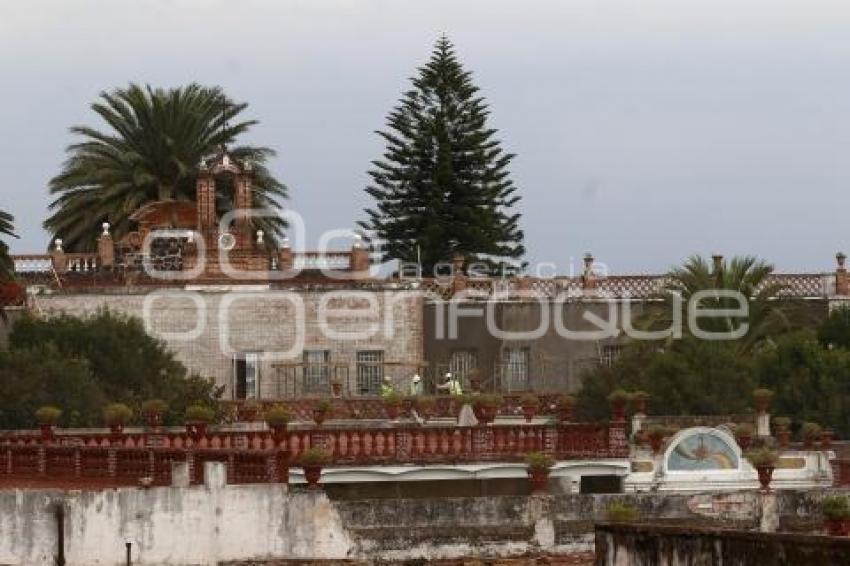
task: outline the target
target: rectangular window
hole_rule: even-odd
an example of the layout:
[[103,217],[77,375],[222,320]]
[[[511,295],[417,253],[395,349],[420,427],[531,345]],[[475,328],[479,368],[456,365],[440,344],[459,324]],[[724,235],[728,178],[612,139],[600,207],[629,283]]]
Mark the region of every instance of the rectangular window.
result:
[[529,385],[529,374],[530,352],[529,348],[525,347],[519,348],[505,348],[502,353],[502,386],[504,391],[518,391],[527,390]]
[[384,375],[384,352],[381,350],[363,350],[356,353],[356,367],[357,389],[360,395],[374,395],[379,394]]
[[612,367],[622,351],[622,346],[617,344],[603,345],[600,356],[600,364],[606,367]]
[[307,350],[303,352],[303,391],[306,393],[327,393],[330,389],[330,350]]
[[244,352],[237,355],[234,362],[235,399],[253,399],[259,397],[259,352]]

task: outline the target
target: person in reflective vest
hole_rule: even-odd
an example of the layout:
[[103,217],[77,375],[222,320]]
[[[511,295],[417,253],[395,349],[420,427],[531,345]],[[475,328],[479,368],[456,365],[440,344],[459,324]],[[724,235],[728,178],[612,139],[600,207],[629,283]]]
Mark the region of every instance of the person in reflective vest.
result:
[[381,397],[385,398],[391,396],[394,392],[394,388],[389,376],[385,376],[383,381],[381,385]]
[[436,386],[440,389],[448,390],[449,395],[458,396],[463,395],[462,387],[458,379],[453,376],[451,372],[447,372],[445,375],[447,381],[441,385]]
[[414,374],[411,381],[409,392],[410,396],[417,396],[422,394],[423,390],[422,381],[421,383],[421,378],[418,374]]

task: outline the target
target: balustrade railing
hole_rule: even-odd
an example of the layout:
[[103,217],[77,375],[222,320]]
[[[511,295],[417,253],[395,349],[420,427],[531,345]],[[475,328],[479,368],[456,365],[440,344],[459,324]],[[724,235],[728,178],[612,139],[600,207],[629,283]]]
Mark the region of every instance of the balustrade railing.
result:
[[144,432],[113,435],[108,433],[43,435],[34,431],[0,435],[0,481],[10,478],[113,485],[170,484],[172,463],[188,462],[193,481],[201,482],[204,461],[225,462],[230,483],[261,483],[283,481],[288,477],[288,469],[304,451],[312,447],[322,447],[332,455],[332,465],[355,465],[452,464],[491,461],[521,461],[528,452],[544,452],[560,460],[584,458],[625,458],[628,452],[625,440],[625,422],[607,423],[505,424],[471,427],[400,424],[396,426],[348,427],[335,425],[299,427],[280,433],[264,430],[243,432],[229,431],[212,431],[196,436],[181,432]]

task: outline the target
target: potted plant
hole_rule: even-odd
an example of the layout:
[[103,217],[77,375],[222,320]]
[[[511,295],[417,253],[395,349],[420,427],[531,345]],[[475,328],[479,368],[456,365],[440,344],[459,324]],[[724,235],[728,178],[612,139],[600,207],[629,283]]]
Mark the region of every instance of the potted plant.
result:
[[405,416],[409,416],[414,407],[415,407],[416,397],[415,395],[407,395],[402,398],[401,403],[402,412]]
[[758,474],[758,478],[762,491],[769,491],[769,487],[778,457],[777,452],[766,446],[753,450],[749,451],[744,455],[750,463],[755,467]]
[[206,435],[209,424],[214,420],[215,412],[212,408],[199,404],[194,404],[187,407],[184,414],[184,419],[187,432],[193,439],[197,440]]
[[123,434],[123,427],[133,418],[133,412],[128,406],[122,403],[110,403],[103,410],[103,415],[104,421],[110,429],[111,435],[118,436]]
[[318,489],[318,483],[320,479],[322,468],[331,463],[332,459],[332,455],[326,450],[317,447],[313,447],[306,450],[298,457],[298,464],[304,469],[305,480],[307,481],[309,489]]
[[744,422],[745,423],[740,423],[735,426],[735,437],[741,449],[746,450],[751,446],[753,437],[754,429],[752,424]]
[[272,431],[273,437],[276,443],[280,443],[285,437],[288,424],[291,420],[291,415],[284,405],[276,405],[264,411],[264,419],[269,427]]
[[263,405],[258,401],[254,399],[247,399],[238,408],[237,416],[240,421],[249,422],[255,422],[259,415]]
[[337,377],[335,377],[330,381],[332,394],[335,397],[342,397],[342,389],[343,383],[341,379]]
[[563,423],[570,422],[573,416],[576,400],[574,396],[566,394],[558,396],[557,403],[557,408],[559,420]]
[[502,397],[495,394],[483,394],[473,397],[472,405],[474,413],[480,424],[484,425],[494,422],[499,409],[503,403]]
[[764,388],[758,388],[753,391],[753,396],[756,410],[760,415],[766,412],[771,399],[773,398],[774,394],[772,390]]
[[821,433],[820,439],[821,441],[821,450],[827,450],[831,448],[831,446],[834,434],[833,430],[830,428],[825,428]]
[[534,393],[528,393],[521,396],[519,402],[526,422],[531,422],[536,415],[540,404],[539,398]]
[[661,451],[663,446],[664,439],[668,437],[671,430],[664,426],[658,425],[654,425],[649,428],[646,433],[648,439],[653,453],[658,455]]
[[646,408],[647,402],[650,397],[649,393],[641,390],[637,390],[631,394],[630,399],[633,409],[634,413],[646,414]]
[[810,422],[806,422],[802,425],[800,433],[803,441],[804,448],[807,450],[813,450],[815,441],[820,437],[822,431],[821,427],[816,423]]
[[313,404],[312,411],[313,419],[318,427],[322,425],[322,424],[332,412],[333,406],[330,401],[323,399]]
[[147,425],[153,429],[157,429],[161,424],[163,415],[164,415],[168,407],[166,402],[160,399],[151,399],[143,402],[141,406],[141,413]]
[[790,442],[790,429],[791,419],[787,417],[775,417],[773,420],[777,440],[781,448],[787,448]]
[[623,389],[617,389],[610,393],[607,399],[611,406],[614,420],[621,421],[625,419],[625,410],[626,404],[629,398],[629,394]]
[[605,516],[607,521],[616,522],[630,522],[635,521],[639,518],[639,513],[636,507],[627,503],[618,501],[614,501],[607,506],[605,510]]
[[824,517],[827,534],[831,536],[850,536],[850,501],[846,496],[836,495],[832,495],[824,498],[821,504],[822,513]]
[[393,421],[398,419],[401,405],[402,403],[402,399],[396,392],[390,392],[390,393],[382,397],[382,402],[388,419]]
[[532,493],[546,493],[547,487],[550,470],[554,464],[554,459],[549,455],[539,452],[531,452],[525,456],[525,462],[527,466],[527,472],[532,488]]
[[436,403],[436,399],[431,396],[417,396],[415,399],[414,405],[420,417],[426,421],[430,419],[435,415]]
[[42,438],[47,440],[53,437],[55,426],[62,414],[62,410],[57,407],[49,405],[45,405],[36,410],[35,415],[37,421],[40,429]]

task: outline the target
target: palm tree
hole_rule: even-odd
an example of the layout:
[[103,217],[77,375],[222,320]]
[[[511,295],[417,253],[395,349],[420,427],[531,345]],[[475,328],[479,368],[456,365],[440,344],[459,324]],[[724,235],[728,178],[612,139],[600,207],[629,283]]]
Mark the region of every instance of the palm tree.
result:
[[[698,327],[709,332],[732,332],[741,328],[742,323],[749,325],[746,334],[735,343],[739,351],[749,351],[758,343],[790,327],[787,313],[789,305],[788,301],[776,300],[786,287],[771,276],[775,270],[773,266],[752,256],[734,257],[728,262],[719,256],[714,257],[711,263],[700,256],[695,255],[688,258],[682,266],[673,269],[668,275],[667,291],[679,293],[683,300],[683,307],[687,309],[689,300],[698,292],[718,290],[735,291],[747,299],[748,315],[744,318],[733,316],[722,316],[715,318],[699,318]],[[722,309],[736,309],[741,306],[738,298],[710,294],[698,304],[701,308]],[[687,312],[682,320],[687,321]]]
[[[0,240],[0,281],[11,280],[14,276],[14,265],[8,252],[9,250],[8,245],[4,242]],[[14,219],[13,215],[0,209],[0,235],[10,236],[17,238],[13,225]]]
[[[70,131],[84,139],[67,147],[68,157],[60,173],[49,182],[49,190],[56,197],[50,206],[52,213],[43,225],[55,237],[61,237],[67,250],[88,251],[95,248],[100,224],[106,220],[112,224],[114,235],[119,238],[134,228],[128,217],[142,205],[159,199],[194,200],[196,169],[201,159],[231,144],[257,122],[253,120],[234,122],[248,104],[231,102],[219,87],[204,87],[196,84],[165,90],[131,84],[127,88],[104,92],[91,107],[110,127],[104,132],[85,126],[73,126]],[[280,200],[287,197],[286,187],[272,176],[264,164],[275,153],[267,147],[239,146],[227,148],[231,156],[251,164],[253,172],[254,207],[269,210],[280,210]],[[281,234],[286,222],[277,216],[253,220],[272,240]],[[219,214],[231,209],[232,198],[219,194]]]

